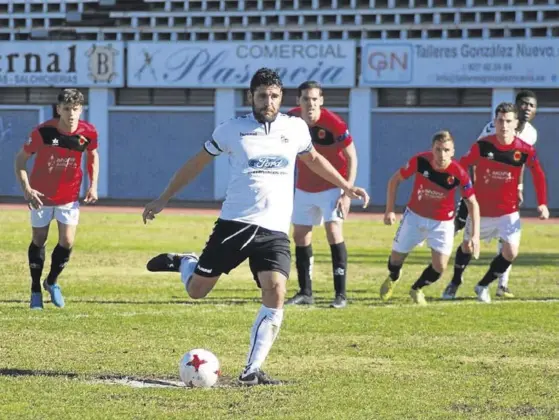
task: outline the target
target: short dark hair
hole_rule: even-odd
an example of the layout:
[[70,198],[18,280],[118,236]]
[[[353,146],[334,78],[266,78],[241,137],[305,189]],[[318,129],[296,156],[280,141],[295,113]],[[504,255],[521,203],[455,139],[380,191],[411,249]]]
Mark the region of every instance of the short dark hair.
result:
[[320,92],[321,97],[323,93],[321,84],[318,82],[313,80],[309,80],[304,82],[298,86],[298,97],[301,97],[304,90],[313,89],[318,89]]
[[518,110],[515,104],[508,102],[501,102],[495,109],[495,117],[497,117],[499,113],[514,113],[517,117],[518,115]]
[[59,94],[57,98],[57,104],[84,105],[85,101],[84,95],[77,89],[63,89]]
[[283,84],[281,78],[277,72],[269,68],[259,68],[253,76],[250,83],[250,92],[253,93],[260,86],[265,86],[267,87],[277,85],[283,92]]
[[528,98],[532,98],[533,99],[537,102],[537,97],[535,93],[533,91],[529,90],[522,90],[518,92],[515,99],[515,102],[518,103],[524,99]]
[[445,142],[450,141],[454,143],[454,139],[451,133],[447,130],[443,130],[436,133],[435,133],[432,139],[432,145],[436,142],[440,142],[444,143]]

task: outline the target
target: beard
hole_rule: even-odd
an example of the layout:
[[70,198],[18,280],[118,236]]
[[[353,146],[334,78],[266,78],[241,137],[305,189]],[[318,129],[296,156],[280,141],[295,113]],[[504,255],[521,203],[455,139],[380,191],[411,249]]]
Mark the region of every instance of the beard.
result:
[[257,109],[256,108],[254,104],[252,104],[252,109],[255,119],[261,123],[269,123],[273,122],[276,118],[279,112],[279,111],[274,112],[273,111],[271,115],[264,112],[268,109],[267,108],[263,108]]

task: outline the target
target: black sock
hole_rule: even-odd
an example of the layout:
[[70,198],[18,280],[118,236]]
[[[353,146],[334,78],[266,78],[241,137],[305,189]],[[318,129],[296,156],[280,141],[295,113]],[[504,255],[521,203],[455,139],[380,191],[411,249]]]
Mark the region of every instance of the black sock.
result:
[[493,260],[490,265],[489,269],[485,275],[482,279],[478,284],[480,286],[487,286],[505,272],[512,263],[504,258],[502,254],[498,254]]
[[413,284],[412,289],[416,290],[420,289],[425,286],[429,285],[437,281],[441,277],[441,273],[437,272],[430,264],[423,272],[417,281]]
[[70,258],[71,250],[63,247],[58,243],[52,253],[51,262],[51,266],[50,271],[47,278],[47,284],[51,285],[56,283],[58,277],[68,262]]
[[467,254],[463,252],[461,246],[459,246],[456,253],[455,259],[454,272],[453,277],[451,281],[455,286],[460,286],[462,282],[462,276],[467,266],[470,262],[473,254]]
[[388,267],[390,278],[394,281],[395,281],[399,278],[401,269],[402,267],[401,265],[399,266],[394,265],[391,263],[390,256],[388,262]]
[[32,282],[31,287],[31,291],[40,293],[42,291],[41,286],[41,278],[44,265],[45,257],[45,247],[39,247],[32,242],[30,243],[28,250],[28,258]]
[[311,273],[313,261],[313,254],[312,245],[307,246],[301,246],[303,247],[296,246],[295,250],[296,260],[296,266],[300,291],[300,293],[310,296],[312,295],[312,284]]
[[345,242],[341,242],[341,243],[330,245],[332,261],[333,275],[335,292],[336,296],[346,296],[346,279],[347,257],[347,251],[346,247]]
[[468,216],[468,209],[466,205],[465,199],[461,199],[458,206],[455,217],[454,221],[455,227],[455,233],[459,232],[461,230],[465,227],[467,218]]

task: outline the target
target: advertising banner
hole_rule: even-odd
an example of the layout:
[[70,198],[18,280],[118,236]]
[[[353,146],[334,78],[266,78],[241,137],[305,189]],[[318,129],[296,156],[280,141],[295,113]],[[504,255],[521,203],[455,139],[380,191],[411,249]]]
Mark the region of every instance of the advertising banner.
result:
[[12,86],[29,87],[119,87],[124,86],[124,51],[123,44],[119,42],[101,42],[79,41],[74,42],[58,41],[17,41],[13,42],[0,42],[0,87]]
[[131,87],[226,88],[247,88],[251,78],[255,71],[262,67],[271,67],[279,72],[285,87],[295,87],[307,80],[316,80],[326,87],[353,87],[355,83],[355,67],[356,45],[354,41],[280,41],[276,42],[232,42],[222,43],[200,42],[153,42],[127,43],[127,85]]
[[539,39],[436,40],[431,41],[420,40],[377,42],[362,41],[360,86],[383,87],[483,87],[491,88],[506,87],[559,87],[559,39]]

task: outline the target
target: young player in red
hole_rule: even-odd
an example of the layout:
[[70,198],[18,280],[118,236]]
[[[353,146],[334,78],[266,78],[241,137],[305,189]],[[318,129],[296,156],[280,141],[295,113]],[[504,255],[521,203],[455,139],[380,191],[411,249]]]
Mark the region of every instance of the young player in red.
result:
[[[516,134],[516,128],[518,124],[518,108],[512,103],[500,103],[495,110],[495,133],[479,139],[459,162],[466,168],[475,167],[476,193],[479,201],[481,218],[480,237],[489,241],[494,238],[502,241],[502,250],[493,260],[486,274],[474,288],[479,301],[487,303],[491,301],[488,287],[498,277],[507,270],[518,254],[521,234],[521,225],[519,212],[518,187],[523,168],[527,166],[531,172],[536,192],[540,219],[549,219],[549,211],[547,207],[547,197],[545,175],[537,157],[534,147],[521,140]],[[465,229],[463,242],[456,252],[454,274],[442,297],[446,299],[453,299],[462,281],[462,275],[470,261],[472,251],[468,243],[471,236],[471,224],[468,218]]]
[[[296,186],[292,221],[294,225],[293,235],[296,248],[296,265],[300,290],[294,297],[288,300],[286,304],[312,304],[312,269],[313,265],[312,234],[313,226],[324,225],[331,252],[335,297],[330,306],[334,308],[343,308],[347,304],[346,289],[347,251],[343,235],[342,222],[349,212],[351,201],[339,188],[314,173],[302,162],[298,161]],[[355,147],[347,126],[340,116],[323,107],[324,99],[320,83],[308,81],[298,87],[298,102],[300,106],[289,111],[289,114],[301,117],[309,127],[314,147],[319,151],[352,186],[355,181],[357,170],[357,157]]]
[[395,173],[389,181],[387,191],[387,202],[384,220],[385,225],[392,225],[396,218],[394,211],[397,188],[403,180],[415,176],[412,193],[394,239],[392,250],[388,263],[389,274],[380,289],[380,297],[385,302],[392,296],[395,285],[401,277],[401,268],[408,254],[425,239],[432,252],[432,261],[411,288],[410,295],[416,304],[426,305],[425,297],[421,289],[437,281],[447,266],[453,248],[454,234],[454,213],[455,193],[458,188],[473,218],[472,236],[468,244],[475,252],[479,252],[479,210],[471,180],[466,171],[454,159],[454,139],[448,131],[442,131],[435,134],[432,140],[432,150],[418,154],[411,158],[406,165]]
[[[518,111],[518,124],[516,128],[516,136],[530,145],[535,146],[538,138],[538,133],[532,122],[537,112],[537,98],[534,92],[527,90],[522,90],[516,96],[515,101]],[[508,286],[511,268],[509,265],[509,269],[499,276],[499,281],[496,293],[496,297],[511,298],[515,298]],[[460,200],[455,218],[455,231],[456,233],[465,227],[468,212],[464,203]],[[483,129],[477,140],[495,134],[495,126],[493,118]],[[521,174],[518,189],[518,196],[520,205],[524,201],[523,196],[523,171]],[[502,244],[500,240],[497,246],[497,253],[500,253],[502,249]],[[474,183],[476,179],[471,179]],[[447,297],[443,294],[443,299]],[[448,297],[453,299],[453,296]]]
[[[29,265],[32,279],[30,309],[43,309],[43,302],[40,282],[45,259],[45,244],[47,240],[50,224],[53,219],[57,220],[59,237],[58,242],[52,253],[50,273],[42,284],[50,294],[52,302],[57,307],[64,307],[64,299],[57,281],[59,275],[69,260],[79,219],[79,196],[82,179],[81,165],[83,153],[87,153],[87,165],[90,183],[84,202],[93,204],[97,199],[97,189],[99,162],[97,148],[98,134],[93,125],[79,119],[83,109],[84,95],[76,89],[65,89],[58,96],[57,112],[59,116],[43,123],[33,130],[28,140],[16,157],[15,164],[16,176],[20,183],[31,212],[32,240],[28,250]],[[35,155],[32,172],[29,178],[26,169],[27,161]]]

